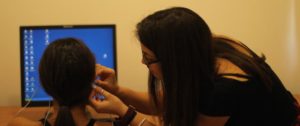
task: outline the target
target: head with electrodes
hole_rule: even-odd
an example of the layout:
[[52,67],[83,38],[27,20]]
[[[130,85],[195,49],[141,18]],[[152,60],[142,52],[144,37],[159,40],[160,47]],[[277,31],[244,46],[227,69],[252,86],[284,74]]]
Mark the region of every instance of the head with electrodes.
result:
[[44,53],[41,59],[39,66],[39,75],[42,86],[47,93],[52,97],[54,101],[59,107],[58,114],[55,123],[57,125],[74,125],[74,121],[71,114],[71,109],[76,106],[85,106],[88,102],[88,98],[92,90],[92,84],[95,78],[95,64],[96,62],[94,56],[87,46],[81,41],[77,39],[73,38],[65,38],[56,40],[49,44]]

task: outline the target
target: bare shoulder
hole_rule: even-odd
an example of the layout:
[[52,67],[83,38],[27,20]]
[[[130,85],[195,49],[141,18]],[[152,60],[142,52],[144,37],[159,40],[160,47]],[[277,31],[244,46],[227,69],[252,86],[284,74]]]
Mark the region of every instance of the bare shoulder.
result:
[[17,117],[15,118],[10,122],[9,122],[8,126],[40,126],[41,124],[39,121],[35,121],[27,119],[28,118],[21,117]]
[[[230,61],[226,59],[222,58],[218,58],[217,60],[217,64],[218,74],[234,74],[247,75],[243,70]],[[241,81],[248,81],[246,80],[248,79],[234,76],[228,76],[226,75],[223,77],[233,79]]]

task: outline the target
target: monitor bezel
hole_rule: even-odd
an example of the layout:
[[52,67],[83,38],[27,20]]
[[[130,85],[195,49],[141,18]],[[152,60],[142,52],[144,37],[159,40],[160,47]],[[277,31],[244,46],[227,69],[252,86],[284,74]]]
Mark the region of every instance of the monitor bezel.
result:
[[[21,74],[20,78],[21,82],[21,106],[24,107],[24,106],[31,107],[36,107],[49,106],[49,104],[52,104],[52,101],[25,101],[25,79],[24,70],[25,72],[24,59],[24,45],[23,41],[24,37],[23,32],[24,29],[31,29],[35,30],[42,29],[55,29],[59,28],[63,29],[76,28],[112,28],[113,32],[113,45],[114,59],[113,57],[114,63],[114,68],[117,77],[117,55],[116,36],[116,25],[114,24],[97,24],[95,25],[23,25],[19,27],[20,43],[20,70]],[[30,102],[29,104],[27,103]]]

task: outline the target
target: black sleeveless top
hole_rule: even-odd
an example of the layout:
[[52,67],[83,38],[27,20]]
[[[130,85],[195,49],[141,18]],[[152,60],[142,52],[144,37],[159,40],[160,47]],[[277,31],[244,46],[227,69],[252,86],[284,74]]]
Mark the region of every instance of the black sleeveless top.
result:
[[[43,118],[43,119],[38,120],[43,124],[45,124],[45,126],[51,126],[49,122]],[[97,120],[91,119],[87,125],[88,126],[93,126],[96,121]]]
[[254,77],[237,74],[226,74],[226,76],[233,76],[241,78],[246,78],[246,81],[241,81],[224,77],[224,76],[217,77],[214,83],[214,89],[209,93],[205,99],[201,99],[201,104],[199,112],[206,115],[211,116],[230,116],[229,120],[226,122],[225,126],[286,126],[291,126],[295,122],[297,114],[297,109],[293,102],[295,102],[292,96],[284,87],[281,82],[277,82],[276,77],[272,87],[272,91],[273,92],[269,93],[263,84],[258,79]]

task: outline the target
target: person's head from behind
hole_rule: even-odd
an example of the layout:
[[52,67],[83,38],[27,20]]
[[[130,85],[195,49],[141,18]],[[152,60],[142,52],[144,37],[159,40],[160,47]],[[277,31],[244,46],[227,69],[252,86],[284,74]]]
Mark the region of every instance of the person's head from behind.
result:
[[[198,95],[204,90],[210,88],[211,77],[215,71],[214,65],[215,61],[212,48],[212,35],[208,26],[202,18],[190,9],[179,7],[175,7],[159,11],[158,11],[144,18],[141,22],[137,24],[137,36],[141,43],[143,55],[143,63],[148,66],[151,73],[150,78],[149,89],[157,107],[160,100],[157,100],[158,90],[157,85],[154,78],[164,81],[162,85],[163,91],[163,107],[160,113],[164,113],[163,117],[166,125],[188,125],[192,124],[197,114],[197,105],[199,105],[197,98],[201,95]],[[185,115],[181,119],[181,115]]]
[[39,69],[40,80],[42,85],[44,89],[49,95],[53,97],[54,101],[58,104],[59,108],[59,113],[56,120],[56,125],[73,125],[74,123],[73,119],[70,112],[71,108],[76,106],[85,105],[88,101],[89,94],[92,90],[91,84],[95,77],[95,59],[92,53],[84,43],[79,40],[72,38],[65,38],[53,41],[46,49],[42,57],[40,62]]

